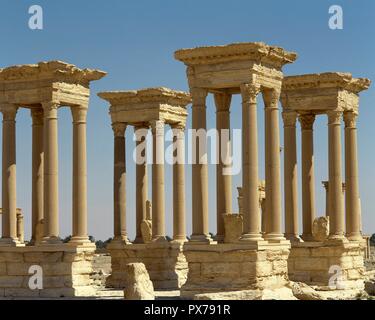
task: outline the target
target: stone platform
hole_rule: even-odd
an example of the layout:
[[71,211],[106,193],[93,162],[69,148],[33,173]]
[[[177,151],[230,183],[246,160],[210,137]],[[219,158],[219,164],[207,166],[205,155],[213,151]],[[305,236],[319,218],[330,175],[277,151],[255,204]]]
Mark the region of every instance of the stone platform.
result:
[[184,256],[182,243],[167,242],[157,243],[137,244],[121,244],[111,243],[108,247],[108,252],[110,253],[112,262],[112,274],[107,280],[107,287],[118,288],[124,288],[125,284],[125,264],[139,262],[144,263],[148,272],[155,289],[161,289],[178,290],[186,281],[188,270],[188,265]]
[[[364,286],[364,277],[365,273],[364,262],[364,251],[366,246],[365,242],[345,242],[338,243],[326,241],[328,242],[305,242],[292,244],[291,252],[288,261],[289,278],[293,281],[302,282],[311,286],[315,286],[323,290],[330,290],[334,289],[347,290],[363,290]],[[339,284],[332,283],[332,277],[339,277]],[[330,278],[331,280],[331,288],[330,285]]]
[[[90,244],[84,247],[79,247],[66,244],[59,244],[57,245],[15,247],[0,247],[0,297],[43,297],[47,298],[68,297],[86,297],[95,295],[95,290],[91,285],[92,261],[95,250],[95,246]],[[29,274],[29,268],[32,266],[41,266],[43,273],[43,289],[31,290],[29,287],[29,279],[34,273]]]
[[184,253],[188,262],[189,270],[187,282],[181,287],[181,297],[188,299],[192,299],[195,295],[200,294],[253,290],[274,289],[283,288],[288,282],[287,260],[289,255],[290,241],[283,241],[279,243],[269,243],[265,241],[260,244],[256,245],[237,243],[239,244],[193,244],[187,243],[184,247]]

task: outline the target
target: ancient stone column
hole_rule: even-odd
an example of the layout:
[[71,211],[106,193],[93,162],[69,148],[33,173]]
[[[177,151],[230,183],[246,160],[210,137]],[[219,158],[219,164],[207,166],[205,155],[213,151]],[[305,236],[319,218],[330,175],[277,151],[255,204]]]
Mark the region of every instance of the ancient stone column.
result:
[[19,243],[23,244],[24,242],[24,217],[21,210],[19,208],[17,211],[17,236]]
[[220,242],[224,241],[224,214],[232,214],[232,183],[230,158],[231,154],[230,135],[230,111],[231,95],[224,93],[215,93],[214,97],[216,106],[216,127],[218,134],[218,163],[216,166],[216,180],[217,185],[216,189],[217,211],[217,231],[216,240]]
[[80,106],[76,107],[71,107],[73,121],[73,189],[72,198],[73,212],[73,227],[72,238],[69,242],[76,244],[89,243],[87,231],[87,158],[86,135],[87,106]]
[[151,123],[153,142],[153,153],[152,176],[152,240],[158,242],[162,241],[166,241],[165,234],[165,196],[164,173],[164,121],[158,120]]
[[177,124],[172,126],[173,131],[174,143],[174,155],[173,176],[173,240],[178,241],[185,241],[186,239],[185,205],[185,149],[184,134],[185,126],[182,124]]
[[344,232],[345,234],[345,226],[343,206],[342,187],[342,180],[341,149],[341,119],[342,111],[327,111],[328,119],[329,155],[329,207],[330,219],[330,234],[329,239],[334,240],[340,240],[345,239]]
[[148,189],[147,164],[146,150],[147,143],[146,139],[149,128],[144,125],[135,126],[136,146],[136,186],[136,237],[133,243],[143,243],[141,228],[142,221],[146,219],[147,213]]
[[125,243],[129,242],[127,235],[126,220],[126,165],[125,132],[127,125],[121,122],[117,122],[112,124],[112,128],[114,133],[114,186],[113,184],[114,192],[114,241]]
[[297,112],[292,111],[282,113],[284,124],[284,193],[285,201],[284,199],[285,213],[285,237],[292,242],[299,242],[300,240],[298,229],[298,202],[297,167],[296,135],[296,128]]
[[260,91],[259,85],[251,84],[241,85],[242,107],[242,160],[243,164],[242,168],[243,172],[243,215],[244,223],[243,234],[241,238],[242,241],[255,241],[262,240],[260,229],[261,229],[261,220],[259,212],[259,200],[258,157],[258,145],[257,112],[257,96]]
[[327,181],[322,181],[323,186],[326,192],[326,204],[325,213],[326,217],[329,217],[329,182]]
[[279,111],[278,102],[279,104],[280,91],[275,89],[264,91],[263,95],[265,106],[265,166],[266,210],[266,216],[268,221],[266,221],[266,232],[265,239],[278,241],[285,239],[281,229],[281,200],[280,155],[279,119]]
[[57,116],[58,112],[58,104],[53,102],[47,102],[42,104],[44,112],[44,133],[43,137],[44,145],[44,219],[44,236],[43,243],[60,243],[59,234],[59,215],[58,210],[59,206],[58,187],[58,120]]
[[313,241],[312,230],[313,222],[315,218],[315,186],[314,163],[314,154],[313,131],[313,126],[315,119],[315,114],[303,114],[298,117],[301,125],[302,153],[302,196],[303,230],[302,239],[305,241]]
[[32,236],[31,243],[35,244],[41,241],[40,235],[38,233],[38,227],[42,222],[44,215],[43,209],[44,201],[43,193],[44,183],[44,163],[43,140],[43,109],[39,108],[35,109],[31,109],[32,123]]
[[345,190],[346,212],[346,234],[349,240],[357,241],[362,240],[361,231],[361,221],[359,203],[359,192],[358,169],[357,144],[357,132],[356,123],[357,115],[353,112],[344,112],[345,130]]
[[192,145],[194,157],[193,155],[192,173],[192,234],[190,240],[191,242],[202,243],[206,243],[211,241],[208,226],[208,178],[207,157],[206,104],[207,90],[200,88],[191,88],[192,104],[192,123],[193,137]]
[[17,233],[17,218],[16,195],[16,120],[17,107],[13,105],[1,105],[1,111],[3,114],[3,125],[2,170],[2,237],[0,245],[9,245],[13,246],[18,244]]

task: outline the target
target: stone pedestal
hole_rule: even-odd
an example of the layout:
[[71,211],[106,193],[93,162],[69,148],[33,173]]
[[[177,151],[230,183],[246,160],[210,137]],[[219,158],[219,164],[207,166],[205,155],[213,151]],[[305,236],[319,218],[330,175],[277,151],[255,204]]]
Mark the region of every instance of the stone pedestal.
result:
[[[343,290],[364,289],[364,256],[365,242],[351,242],[343,243],[335,242],[333,243],[329,242],[312,242],[296,243],[292,245],[290,256],[288,262],[289,277],[291,281],[302,282],[312,286],[316,286],[324,290]],[[335,283],[333,280],[341,275],[339,283]]]
[[197,245],[186,243],[184,247],[184,253],[188,262],[189,270],[187,282],[181,287],[181,297],[188,299],[193,298],[196,294],[238,291],[262,289],[276,289],[284,287],[288,282],[287,260],[289,255],[290,241],[283,241],[283,243],[275,243],[261,242],[253,244],[242,244],[242,242],[237,244]]
[[[0,247],[0,297],[21,297],[25,298],[36,297],[50,298],[69,297],[84,297],[95,296],[96,292],[92,284],[90,277],[92,270],[92,261],[95,250],[95,246],[89,244],[84,247],[78,247],[65,244],[59,245],[38,246],[22,247]],[[29,279],[34,273],[29,274],[29,268],[32,266],[41,266],[43,273],[43,289],[30,290],[29,286]]]
[[130,263],[142,263],[145,265],[155,289],[163,289],[178,290],[186,281],[188,270],[188,266],[183,252],[182,243],[168,242],[164,243],[156,242],[158,243],[137,244],[123,245],[114,243],[109,245],[108,250],[111,256],[112,266],[112,274],[107,280],[107,287],[121,288],[125,288],[126,273],[125,266]]

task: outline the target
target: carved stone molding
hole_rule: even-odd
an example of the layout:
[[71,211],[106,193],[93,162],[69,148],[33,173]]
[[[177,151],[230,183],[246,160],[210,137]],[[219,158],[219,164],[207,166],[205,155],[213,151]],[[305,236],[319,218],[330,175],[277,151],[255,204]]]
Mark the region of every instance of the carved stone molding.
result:
[[315,114],[303,114],[298,116],[298,119],[301,125],[302,130],[313,130],[313,125],[315,121]]

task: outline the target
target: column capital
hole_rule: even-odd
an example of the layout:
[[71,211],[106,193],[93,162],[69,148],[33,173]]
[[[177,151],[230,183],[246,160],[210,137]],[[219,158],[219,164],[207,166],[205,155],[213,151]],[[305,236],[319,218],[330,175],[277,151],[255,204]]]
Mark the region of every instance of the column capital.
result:
[[150,121],[150,126],[153,132],[156,130],[156,131],[160,130],[164,130],[165,122],[165,120],[163,119],[159,120],[154,120]]
[[114,134],[115,137],[124,137],[127,126],[127,124],[123,122],[114,122],[116,123],[112,123],[112,127]]
[[193,102],[197,99],[203,99],[205,100],[208,94],[208,90],[204,88],[196,87],[192,87],[194,88],[190,88],[190,93],[193,100]]
[[15,105],[11,104],[4,104],[0,106],[0,111],[2,112],[4,121],[13,121],[15,120],[18,109],[19,108]]
[[260,85],[253,83],[250,84],[241,84],[240,87],[242,99],[243,104],[244,103],[256,103],[257,95],[261,92]]
[[339,125],[341,124],[341,120],[343,112],[341,111],[336,110],[332,110],[327,112],[328,120],[328,125]]
[[300,114],[298,117],[298,119],[301,125],[302,130],[313,130],[313,126],[315,121],[315,114]]
[[354,112],[344,112],[343,114],[343,118],[345,123],[345,127],[348,128],[356,128],[356,125],[358,114]]
[[225,92],[219,92],[214,94],[214,98],[217,112],[229,112],[231,103],[232,95]]
[[55,102],[42,102],[42,105],[44,113],[44,118],[55,119],[57,119],[57,111],[59,107],[59,103]]
[[278,105],[280,98],[281,90],[278,88],[271,88],[273,89],[268,89],[263,91],[263,99],[265,104],[265,108],[268,109],[272,108],[273,109],[278,109]]
[[172,129],[172,130],[185,131],[186,127],[186,123],[178,122],[180,123],[175,123],[170,125]]
[[78,106],[74,107],[71,107],[71,111],[73,119],[73,123],[77,124],[80,123],[86,123],[87,116],[87,112],[88,110],[87,106]]
[[43,125],[43,123],[44,113],[42,108],[32,108],[30,111],[32,119],[32,125]]
[[297,112],[293,111],[284,111],[283,113],[282,111],[282,116],[284,124],[284,127],[294,127],[295,129],[296,124],[297,116],[298,118]]

